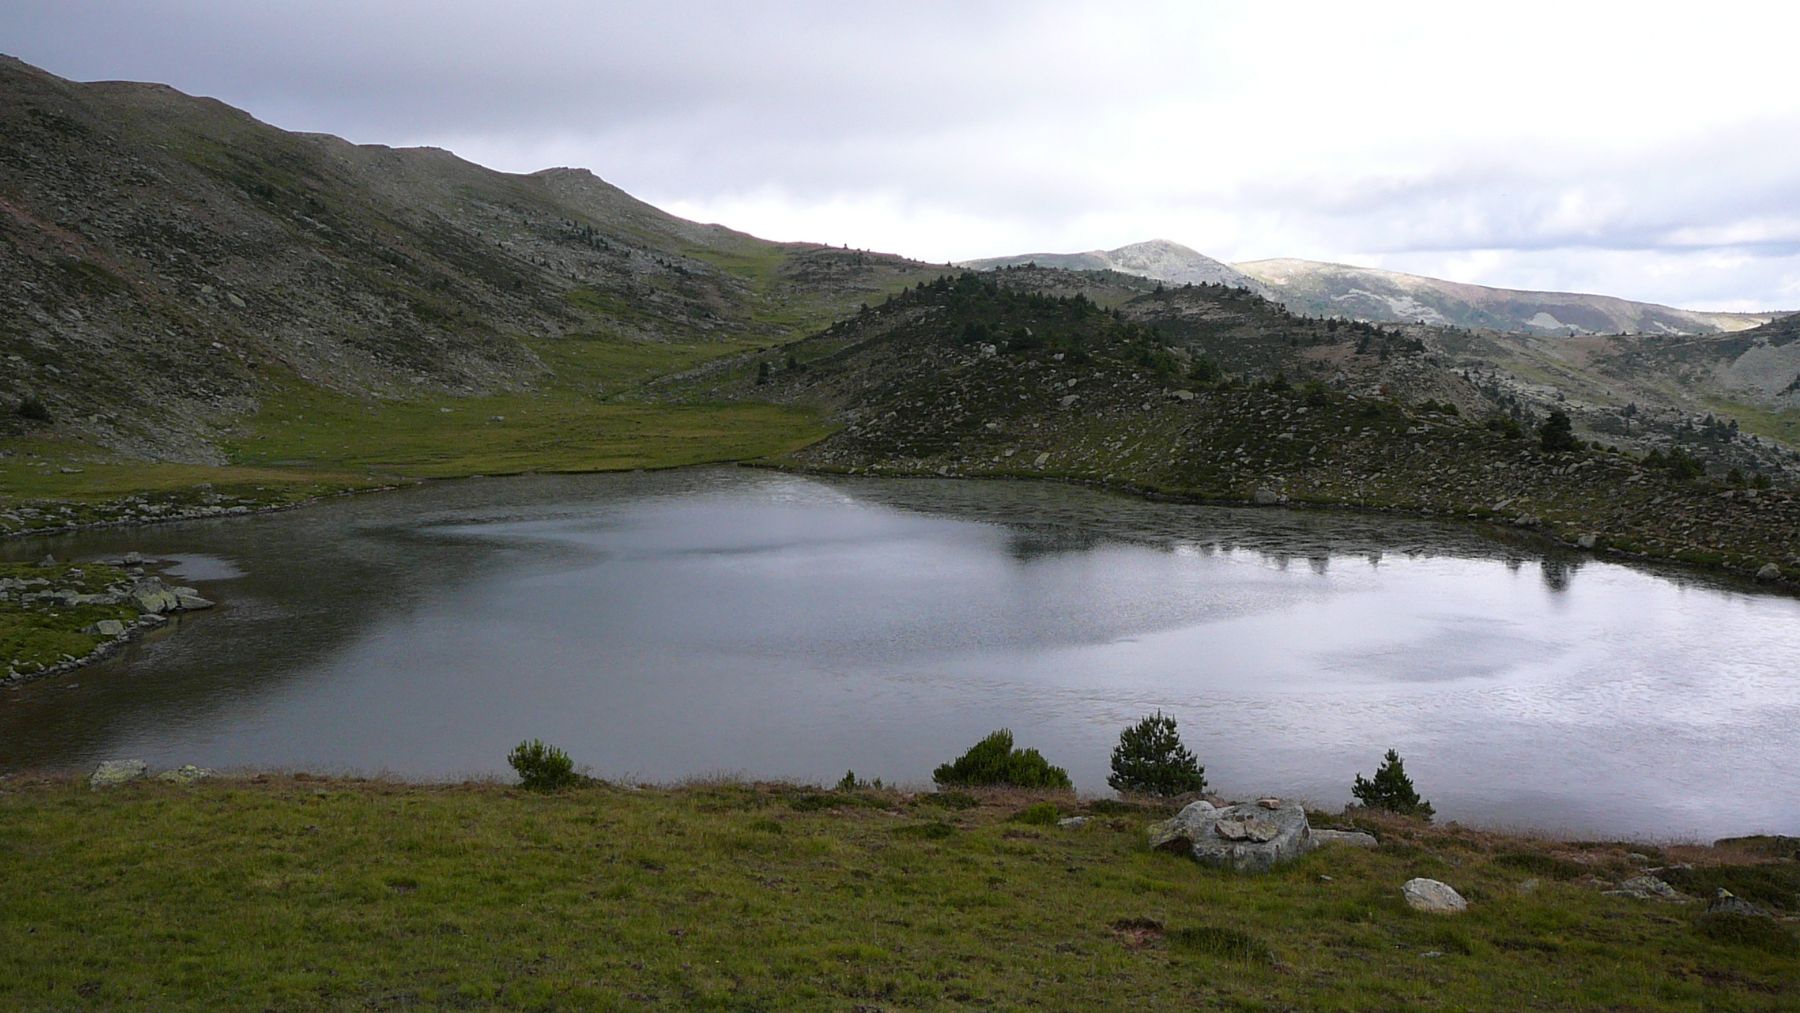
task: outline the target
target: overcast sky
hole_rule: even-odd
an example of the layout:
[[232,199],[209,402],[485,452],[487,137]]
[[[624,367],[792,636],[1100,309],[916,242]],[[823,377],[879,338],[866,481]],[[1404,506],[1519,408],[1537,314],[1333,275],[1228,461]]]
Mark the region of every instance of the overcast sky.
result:
[[1800,308],[1800,80],[1792,76],[1800,4],[1258,3],[706,3],[496,2],[3,0],[0,49],[68,78],[154,80],[233,103],[282,128],[333,132],[359,142],[438,145],[502,171],[580,165],[667,210],[774,238],[846,243],[938,261],[1022,252],[1098,249],[1160,236],[1228,261],[1288,256],[1370,265],[1486,284],[1599,292],[1701,308]]

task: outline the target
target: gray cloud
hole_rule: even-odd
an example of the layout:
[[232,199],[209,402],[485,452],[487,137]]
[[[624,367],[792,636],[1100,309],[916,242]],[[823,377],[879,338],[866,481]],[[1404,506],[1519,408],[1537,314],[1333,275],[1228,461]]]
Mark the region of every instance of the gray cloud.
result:
[[583,164],[640,196],[682,213],[768,235],[890,249],[934,260],[1037,249],[1092,248],[1163,235],[1227,259],[1285,255],[1381,264],[1477,282],[1607,291],[1682,305],[1800,306],[1800,157],[1800,98],[1776,60],[1745,58],[1716,73],[1658,73],[1644,59],[1697,65],[1800,30],[1800,15],[1776,7],[1715,3],[1703,19],[1648,3],[1622,20],[1603,8],[1514,2],[1498,8],[1401,3],[1373,13],[1357,5],[1164,3],[1125,10],[1075,2],[906,4],[596,3],[220,3],[14,0],[0,10],[0,48],[68,77],[153,79],[225,100],[285,128],[331,131],[361,142],[440,145],[507,171]]

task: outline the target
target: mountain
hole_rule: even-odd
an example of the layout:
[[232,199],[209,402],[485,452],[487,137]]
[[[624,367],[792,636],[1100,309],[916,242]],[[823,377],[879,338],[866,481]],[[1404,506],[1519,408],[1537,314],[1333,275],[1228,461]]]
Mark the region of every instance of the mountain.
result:
[[[396,149],[277,129],[223,103],[152,84],[70,81],[0,56],[0,364],[0,405],[33,404],[31,413],[3,413],[0,434],[78,437],[139,457],[223,464],[222,438],[277,394],[313,389],[378,403],[430,394],[467,395],[568,386],[571,358],[606,362],[601,346],[720,347],[785,341],[930,271],[902,258],[804,244],[778,244],[666,214],[581,169],[552,169],[524,176],[495,172],[436,149]],[[613,379],[604,369],[578,369],[589,394]]]
[[1237,269],[1264,284],[1270,293],[1297,313],[1389,322],[1418,322],[1446,326],[1553,335],[1641,333],[1656,335],[1703,334],[1743,330],[1768,322],[1774,314],[1721,313],[1686,310],[1598,295],[1499,289],[1369,268],[1291,259],[1274,259],[1235,264]]
[[1269,294],[1268,289],[1258,280],[1231,266],[1171,241],[1158,239],[1129,245],[1115,249],[1065,254],[1040,253],[966,261],[957,266],[980,270],[1034,264],[1044,267],[1078,271],[1112,271],[1149,278],[1171,284],[1219,284],[1231,287],[1243,287],[1264,295]]
[[[1446,363],[1439,333],[1296,315],[1252,293],[1219,285],[1155,289],[1107,305],[1078,291],[1085,277],[1110,301],[1119,297],[1112,275],[1037,267],[949,276],[914,288],[776,352],[746,352],[652,382],[658,397],[704,404],[734,399],[824,406],[836,425],[829,435],[785,455],[786,462],[805,468],[861,474],[1055,478],[1160,495],[1207,500],[1336,504],[1481,519],[1647,556],[1695,561],[1755,574],[1773,559],[1793,564],[1792,526],[1800,523],[1800,494],[1791,489],[1729,491],[1694,474],[1693,450],[1703,450],[1717,472],[1725,459],[1794,471],[1792,454],[1758,457],[1733,430],[1706,433],[1642,458],[1570,440],[1552,447],[1534,433],[1558,399],[1530,403]],[[1220,357],[1236,355],[1238,367],[1221,369]]]

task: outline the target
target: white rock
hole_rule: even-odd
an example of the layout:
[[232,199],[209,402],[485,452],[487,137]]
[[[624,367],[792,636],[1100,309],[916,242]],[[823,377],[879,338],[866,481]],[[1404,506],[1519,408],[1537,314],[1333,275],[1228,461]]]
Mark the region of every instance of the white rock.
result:
[[1403,885],[1402,892],[1407,904],[1415,910],[1443,914],[1458,913],[1467,909],[1467,902],[1455,889],[1439,881],[1425,878],[1414,878]]

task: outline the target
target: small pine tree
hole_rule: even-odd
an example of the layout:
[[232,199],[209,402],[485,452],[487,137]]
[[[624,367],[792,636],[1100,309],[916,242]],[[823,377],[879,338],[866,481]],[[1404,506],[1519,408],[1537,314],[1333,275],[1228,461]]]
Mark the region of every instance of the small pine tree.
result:
[[1395,749],[1389,749],[1372,779],[1366,779],[1358,772],[1351,792],[1364,806],[1422,818],[1428,822],[1435,812],[1429,802],[1421,799],[1404,769],[1402,760]]
[[522,742],[509,753],[508,761],[521,778],[521,786],[529,790],[551,791],[579,783],[584,778],[574,771],[572,760],[566,752],[535,739]]
[[1580,445],[1573,435],[1571,418],[1562,410],[1552,410],[1540,431],[1540,444],[1545,451],[1558,452],[1574,450]]
[[1123,731],[1112,755],[1108,785],[1121,792],[1168,796],[1204,791],[1206,784],[1201,767],[1194,756],[1180,741],[1175,720],[1158,710]]

